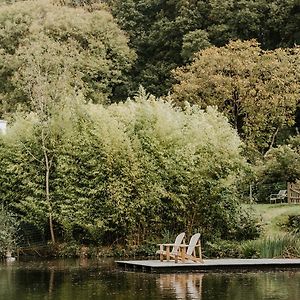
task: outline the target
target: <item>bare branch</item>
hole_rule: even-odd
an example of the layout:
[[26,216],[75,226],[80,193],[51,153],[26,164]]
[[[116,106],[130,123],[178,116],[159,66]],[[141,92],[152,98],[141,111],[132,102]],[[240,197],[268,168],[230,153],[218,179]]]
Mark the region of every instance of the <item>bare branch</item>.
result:
[[33,158],[40,163],[44,163],[34,155],[32,153],[26,146],[23,142],[19,141],[20,143],[24,148],[29,155]]

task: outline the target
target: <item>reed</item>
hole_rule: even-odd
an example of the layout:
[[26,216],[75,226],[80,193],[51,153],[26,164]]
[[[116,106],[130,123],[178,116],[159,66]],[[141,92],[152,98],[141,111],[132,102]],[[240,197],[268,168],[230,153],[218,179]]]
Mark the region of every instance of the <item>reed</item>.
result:
[[249,257],[254,258],[291,258],[300,257],[300,241],[299,236],[288,234],[280,235],[269,237],[264,237],[256,240],[248,241],[242,244],[241,250],[244,257],[249,258]]

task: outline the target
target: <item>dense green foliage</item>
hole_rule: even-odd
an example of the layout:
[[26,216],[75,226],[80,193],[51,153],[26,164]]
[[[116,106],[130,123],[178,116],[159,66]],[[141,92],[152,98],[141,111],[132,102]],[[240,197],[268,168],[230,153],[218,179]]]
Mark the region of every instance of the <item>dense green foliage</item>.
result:
[[299,170],[300,162],[300,136],[298,135],[289,139],[287,144],[271,150],[266,154],[263,165],[260,169],[260,178],[264,178],[264,181],[274,183],[274,182],[283,181],[295,182],[300,176],[300,168]]
[[[173,83],[169,72],[176,67],[181,65],[195,52],[206,47],[209,43],[216,46],[223,46],[231,40],[241,39],[246,40],[255,38],[262,44],[263,49],[273,49],[279,47],[292,47],[300,41],[299,29],[300,23],[299,0],[233,0],[204,0],[198,1],[186,0],[108,0],[111,9],[119,24],[130,36],[130,43],[139,56],[133,74],[133,87],[135,82],[142,84],[147,90],[156,95],[166,94]],[[188,41],[193,37],[192,44]]]
[[284,225],[287,229],[288,231],[292,233],[296,233],[299,234],[300,230],[300,215],[294,214],[296,215],[290,215],[289,214],[288,219]]
[[[188,235],[195,231],[200,231],[213,252],[224,245],[235,245],[238,241],[256,236],[257,230],[252,215],[241,206],[241,199],[248,198],[249,184],[256,185],[252,193],[264,202],[272,191],[286,187],[286,181],[294,181],[299,178],[299,137],[287,138],[297,132],[299,124],[300,65],[299,38],[299,0],[227,0],[223,1],[211,0],[196,1],[188,0],[89,0],[11,1],[0,1],[0,117],[9,120],[8,134],[0,137],[0,200],[9,215],[12,211],[25,224],[36,227],[54,243],[57,239],[82,243],[109,244],[139,244],[147,239],[150,246],[154,239],[185,230]],[[148,95],[142,88],[135,94],[141,84],[155,96]],[[165,101],[154,97],[165,94]]]
[[254,168],[256,174],[256,178],[254,181],[256,185],[255,192],[254,190],[256,199],[260,202],[268,202],[270,194],[275,193],[283,189],[287,189],[287,182],[295,182],[299,180],[300,174],[299,164],[300,160],[300,150],[299,143],[300,139],[299,135],[287,139],[287,144],[281,145],[268,151],[265,155],[262,160],[255,165]]
[[8,5],[0,5],[0,114],[15,111],[19,104],[24,108],[31,108],[28,100],[35,91],[35,86],[44,81],[48,85],[47,89],[48,93],[53,98],[69,89],[83,93],[90,99],[98,103],[110,102],[112,94],[116,94],[125,82],[125,74],[129,69],[135,57],[134,52],[127,47],[127,39],[124,34],[118,27],[109,13],[103,10],[95,10],[90,12],[81,8],[70,8],[51,4],[46,1],[23,1]]
[[0,210],[0,256],[5,255],[7,251],[12,251],[15,249],[17,242],[17,237],[18,223],[14,217],[8,212],[1,207]]
[[300,61],[300,52],[298,48],[283,50],[265,51],[260,48],[258,43],[254,41],[241,42],[237,41],[230,43],[224,47],[212,47],[197,53],[195,58],[191,65],[176,70],[175,75],[179,83],[174,85],[172,97],[180,104],[186,101],[192,104],[196,103],[202,107],[209,105],[216,105],[220,111],[224,113],[246,143],[248,150],[264,153],[274,145],[279,131],[285,127],[294,124],[296,109],[300,92],[300,75],[299,71]]
[[[242,239],[250,232],[247,228],[252,226],[251,218],[240,208],[236,190],[237,179],[243,168],[244,162],[239,153],[239,138],[223,116],[210,108],[205,112],[196,107],[187,107],[184,111],[175,108],[169,103],[146,96],[143,92],[133,100],[106,108],[102,106],[78,104],[72,107],[66,106],[49,120],[47,139],[48,155],[54,163],[49,176],[50,188],[51,212],[57,230],[60,228],[66,238],[74,238],[82,242],[98,242],[107,243],[117,241],[127,242],[140,240],[161,234],[165,230],[185,230],[190,233],[198,228],[208,240],[216,236]],[[46,230],[48,217],[50,213],[44,190],[45,170],[43,147],[41,139],[41,124],[36,116],[31,114],[26,117],[18,119],[2,142],[0,164],[6,167],[2,170],[0,189],[3,203],[18,214],[29,223],[35,224],[42,230]]]

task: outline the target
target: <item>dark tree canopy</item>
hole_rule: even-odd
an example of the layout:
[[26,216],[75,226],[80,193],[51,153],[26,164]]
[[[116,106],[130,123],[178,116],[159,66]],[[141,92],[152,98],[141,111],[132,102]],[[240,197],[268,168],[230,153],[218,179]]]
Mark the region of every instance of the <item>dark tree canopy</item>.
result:
[[[238,0],[234,1],[228,0],[221,1],[217,0],[204,0],[200,1],[188,0],[137,0],[108,0],[111,9],[119,24],[130,36],[130,44],[136,50],[138,57],[132,77],[132,90],[136,89],[136,83],[141,84],[150,92],[156,95],[166,94],[172,84],[170,74],[171,70],[190,59],[186,56],[205,48],[208,44],[223,46],[231,40],[241,39],[242,40],[255,39],[260,42],[263,49],[273,49],[279,47],[290,47],[300,43],[300,5],[298,0]],[[191,45],[187,45],[191,36],[198,41]]]

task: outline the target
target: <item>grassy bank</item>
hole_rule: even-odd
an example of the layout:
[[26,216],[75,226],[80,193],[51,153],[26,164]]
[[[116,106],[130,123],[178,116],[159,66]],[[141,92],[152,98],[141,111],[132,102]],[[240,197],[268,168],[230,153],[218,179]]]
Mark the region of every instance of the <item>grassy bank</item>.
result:
[[217,240],[219,241],[210,242],[204,245],[204,252],[206,256],[210,258],[215,257],[230,257],[253,258],[287,258],[300,257],[300,240],[299,236],[300,228],[300,205],[276,204],[256,204],[251,206],[254,215],[256,215],[257,221],[260,228],[260,236],[254,240],[248,240],[241,242]]
[[261,223],[261,228],[262,230],[261,237],[271,237],[275,236],[289,233],[289,229],[285,225],[288,221],[289,216],[296,215],[300,215],[300,205],[290,205],[285,203],[283,204],[256,204],[252,206],[254,211],[257,215]]
[[243,256],[248,257],[275,258],[284,257],[289,258],[296,257],[300,257],[300,241],[297,226],[297,224],[291,224],[291,218],[300,216],[300,205],[290,205],[285,203],[283,204],[259,204],[253,205],[254,212],[257,216],[261,226],[261,234],[258,240],[244,242],[241,246],[241,252]]

